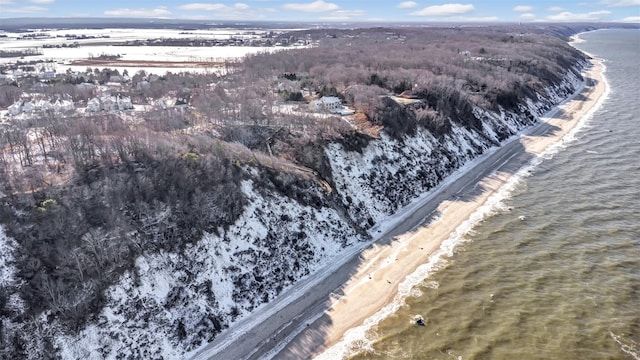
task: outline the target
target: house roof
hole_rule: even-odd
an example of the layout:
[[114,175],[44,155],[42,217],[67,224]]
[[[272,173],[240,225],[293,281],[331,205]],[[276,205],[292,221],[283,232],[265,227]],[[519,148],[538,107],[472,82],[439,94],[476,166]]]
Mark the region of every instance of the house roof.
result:
[[327,104],[334,103],[340,103],[340,99],[337,97],[327,96],[325,96],[321,98],[317,101]]

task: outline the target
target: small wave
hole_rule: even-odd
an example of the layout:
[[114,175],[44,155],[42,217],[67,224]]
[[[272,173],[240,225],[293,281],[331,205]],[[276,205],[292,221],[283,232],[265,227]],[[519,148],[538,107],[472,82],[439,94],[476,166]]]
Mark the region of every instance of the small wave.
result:
[[423,293],[419,288],[415,287],[411,290],[409,296],[416,298],[422,297]]
[[531,164],[533,167],[543,160],[547,160],[551,159],[562,150],[566,149],[566,147],[578,139],[578,133],[590,128],[589,122],[597,111],[601,109],[604,102],[608,100],[610,96],[611,90],[609,83],[606,77],[606,73],[607,69],[605,64],[605,60],[598,58],[597,61],[599,61],[602,67],[601,73],[600,75],[605,86],[605,89],[603,93],[594,105],[583,117],[579,119],[578,123],[559,141],[551,145],[540,154],[536,159],[532,160]]
[[610,334],[613,340],[620,345],[620,349],[625,353],[629,355],[636,360],[640,360],[640,348],[639,344],[630,339],[624,339],[621,335],[617,335],[610,330]]
[[430,289],[438,289],[440,285],[437,281],[431,280],[429,281],[425,281],[419,285],[422,285],[420,286]]

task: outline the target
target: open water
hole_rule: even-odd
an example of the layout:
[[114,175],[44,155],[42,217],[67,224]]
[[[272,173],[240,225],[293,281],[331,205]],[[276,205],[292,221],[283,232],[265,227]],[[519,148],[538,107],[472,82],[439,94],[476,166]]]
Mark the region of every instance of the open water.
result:
[[[581,34],[582,42],[574,46],[605,60],[607,81],[611,91],[603,104],[564,147],[535,166],[530,176],[522,179],[504,202],[504,209],[484,220],[456,248],[454,254],[443,263],[443,267],[419,284],[398,311],[371,329],[368,335],[373,347],[353,359],[640,359],[640,30],[607,30]],[[418,326],[414,320],[423,317],[425,326]]]

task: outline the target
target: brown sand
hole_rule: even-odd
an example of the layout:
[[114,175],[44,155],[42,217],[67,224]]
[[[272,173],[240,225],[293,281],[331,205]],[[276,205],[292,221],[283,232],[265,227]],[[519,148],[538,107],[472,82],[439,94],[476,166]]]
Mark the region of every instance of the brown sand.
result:
[[599,60],[592,60],[593,67],[589,68],[584,75],[593,80],[578,96],[559,107],[558,116],[547,120],[555,128],[540,135],[522,135],[519,142],[529,156],[512,162],[492,175],[481,179],[475,189],[471,200],[457,201],[454,196],[439,205],[437,211],[442,214],[441,219],[411,232],[399,236],[389,245],[380,245],[374,246],[363,253],[361,259],[361,265],[342,290],[342,294],[334,295],[333,302],[323,316],[298,335],[276,358],[306,358],[318,354],[340,341],[347,330],[362,325],[365,320],[393,301],[398,291],[398,285],[419,266],[426,263],[430,257],[449,236],[499,189],[504,186],[515,171],[524,165],[534,155],[538,155],[569,133],[597,102],[604,92],[606,87],[601,75],[602,65]]

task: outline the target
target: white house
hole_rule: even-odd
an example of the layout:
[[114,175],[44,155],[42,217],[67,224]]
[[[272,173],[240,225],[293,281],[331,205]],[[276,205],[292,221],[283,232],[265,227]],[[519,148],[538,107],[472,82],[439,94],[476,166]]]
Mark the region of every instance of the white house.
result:
[[49,100],[39,99],[27,101],[25,100],[19,100],[7,108],[8,113],[14,116],[23,113],[29,114],[48,111],[61,112],[66,112],[73,111],[75,108],[73,102],[68,100],[62,100],[58,99],[55,103],[51,103]]
[[339,98],[335,97],[322,97],[322,98],[310,102],[309,107],[311,111],[318,112],[324,111],[329,112],[339,112],[339,110],[343,108]]
[[161,109],[165,110],[173,107],[175,103],[175,99],[171,99],[166,97],[164,97],[154,102],[154,106],[158,107]]
[[97,98],[93,98],[89,100],[87,104],[87,111],[93,112],[97,112],[102,110],[102,105],[99,99]]
[[72,101],[66,100],[62,100],[58,99],[53,105],[54,110],[58,112],[69,112],[74,111],[75,107]]
[[44,71],[38,74],[37,73],[37,77],[42,80],[48,80],[53,79],[56,77],[56,73],[53,71]]
[[76,88],[80,91],[93,91],[96,87],[96,85],[89,83],[88,83],[84,82],[86,83],[81,83],[76,85]]
[[21,111],[27,113],[32,113],[34,110],[35,112],[35,105],[30,101],[26,101],[22,104]]
[[123,97],[119,96],[116,98],[116,102],[118,110],[126,110],[133,109],[133,105],[130,98],[128,97]]
[[103,95],[103,96],[94,98],[90,100],[87,104],[87,111],[94,112],[103,111],[101,110],[109,111],[126,110],[133,109],[133,105],[129,97],[114,96],[108,95]]
[[339,98],[335,97],[324,97],[310,102],[309,109],[314,112],[330,112],[335,114],[344,115],[351,115],[355,113],[355,111],[345,106],[341,103]]
[[38,99],[38,100],[33,101],[34,107],[34,112],[38,112],[51,111],[54,109],[53,105],[47,100],[42,99]]
[[24,101],[22,100],[20,100],[16,102],[8,107],[7,109],[10,115],[17,115],[21,113],[22,112],[22,108]]
[[117,100],[115,97],[111,96],[103,96],[100,100],[100,101],[102,105],[102,109],[107,111],[112,110],[116,110],[118,109]]

